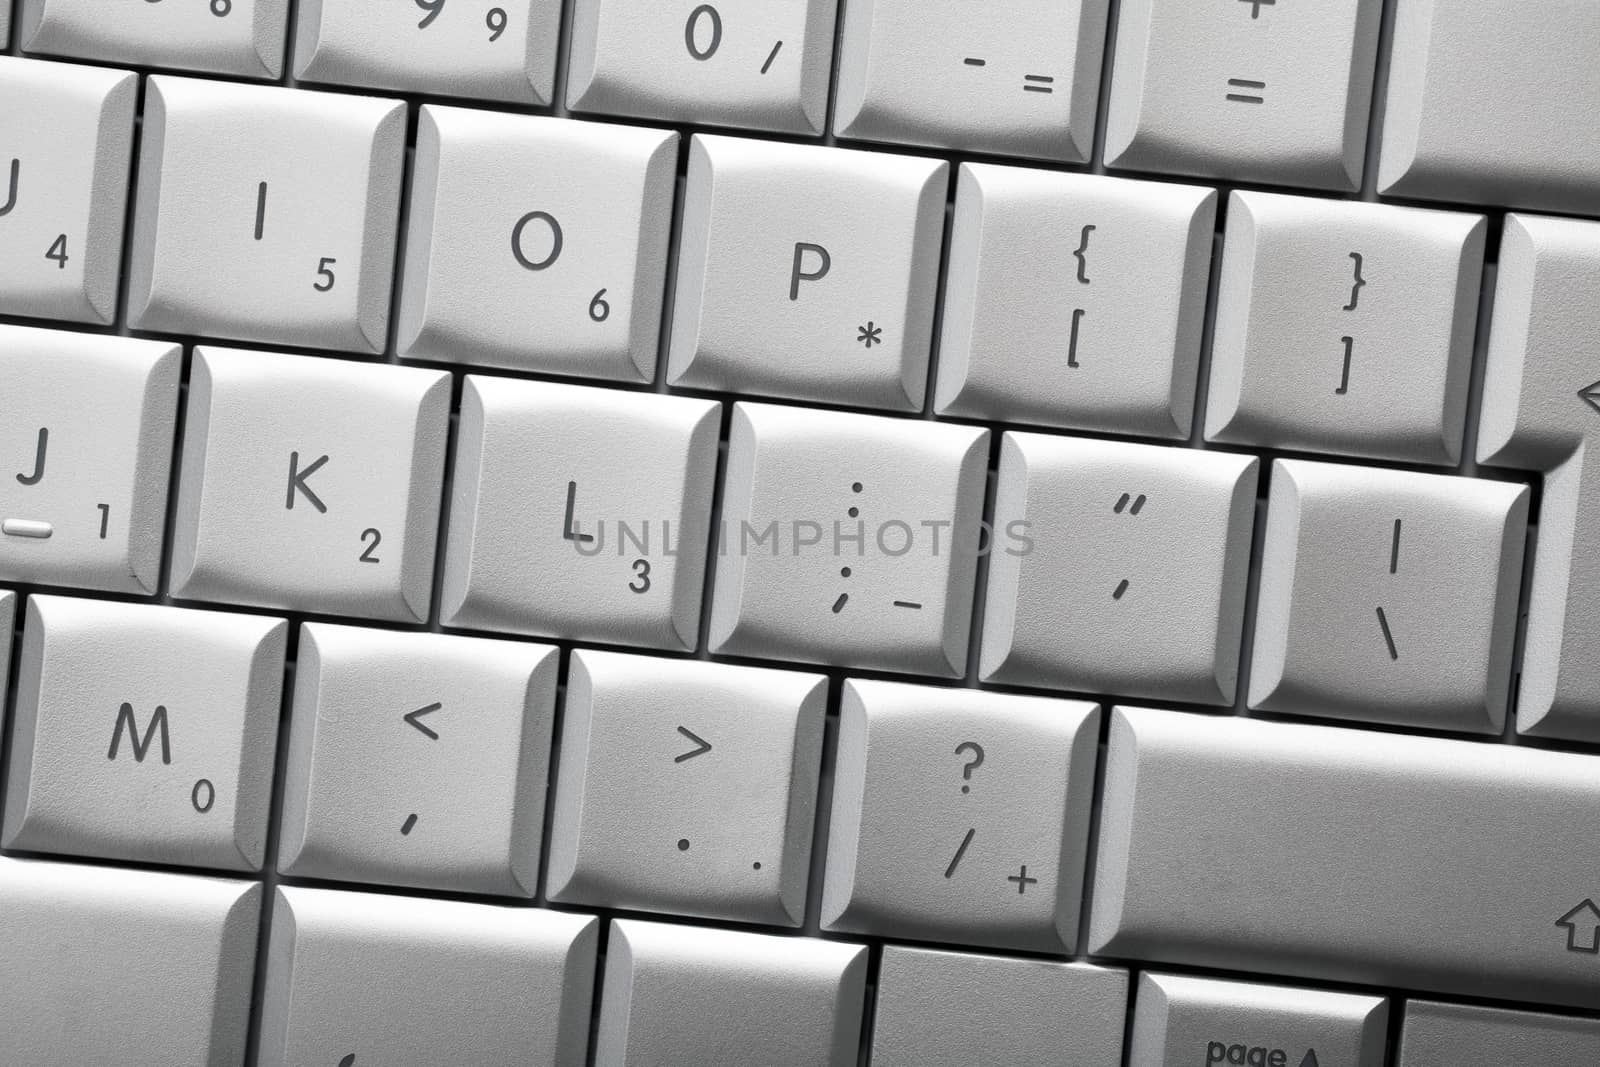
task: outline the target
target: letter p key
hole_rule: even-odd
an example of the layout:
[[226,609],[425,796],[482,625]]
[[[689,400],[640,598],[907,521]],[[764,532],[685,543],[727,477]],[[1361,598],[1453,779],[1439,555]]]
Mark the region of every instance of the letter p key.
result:
[[[789,300],[794,301],[798,299],[799,286],[802,281],[816,281],[826,276],[831,268],[831,257],[826,248],[818,244],[797,242],[794,247],[794,253]],[[811,272],[805,271],[805,261],[808,251],[817,257],[817,268]]]

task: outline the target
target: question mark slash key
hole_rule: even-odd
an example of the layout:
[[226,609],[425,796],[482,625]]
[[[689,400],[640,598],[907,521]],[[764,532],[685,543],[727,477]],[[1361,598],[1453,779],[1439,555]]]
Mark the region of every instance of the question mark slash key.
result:
[[824,930],[917,940],[947,941],[992,948],[1074,950],[1098,741],[1099,708],[1086,702],[851,679],[841,696],[839,748],[821,911]]

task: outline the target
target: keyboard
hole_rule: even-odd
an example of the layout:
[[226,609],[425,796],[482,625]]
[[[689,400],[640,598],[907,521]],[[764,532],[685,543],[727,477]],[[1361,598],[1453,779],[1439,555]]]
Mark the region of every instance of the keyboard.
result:
[[1600,459],[1600,104],[1600,2],[1585,0],[297,0],[0,0],[0,1066],[60,1067],[1596,1067],[1600,1056]]

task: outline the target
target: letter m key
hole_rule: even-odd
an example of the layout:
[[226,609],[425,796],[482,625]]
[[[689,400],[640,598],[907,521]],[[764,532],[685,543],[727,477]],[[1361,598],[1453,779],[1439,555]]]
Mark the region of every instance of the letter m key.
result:
[[136,762],[143,762],[158,728],[160,733],[162,764],[171,764],[166,706],[157,705],[153,715],[141,738],[138,731],[135,715],[131,703],[122,703],[114,727],[107,759],[113,760],[117,758],[122,735],[125,729]]

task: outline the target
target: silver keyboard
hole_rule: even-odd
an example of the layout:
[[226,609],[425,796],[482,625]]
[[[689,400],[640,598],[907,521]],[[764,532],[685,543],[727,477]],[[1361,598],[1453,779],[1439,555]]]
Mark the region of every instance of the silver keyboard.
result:
[[0,1067],[1595,1067],[1600,1055],[1600,461],[1600,171],[1600,2],[1587,0],[401,0],[0,0]]

